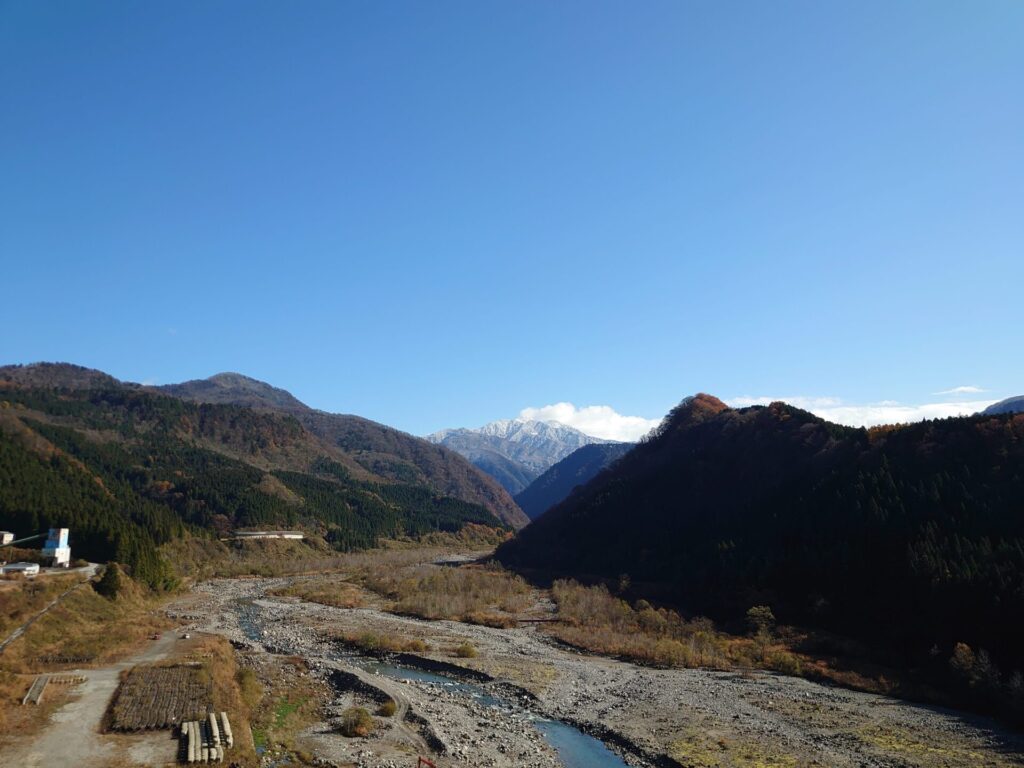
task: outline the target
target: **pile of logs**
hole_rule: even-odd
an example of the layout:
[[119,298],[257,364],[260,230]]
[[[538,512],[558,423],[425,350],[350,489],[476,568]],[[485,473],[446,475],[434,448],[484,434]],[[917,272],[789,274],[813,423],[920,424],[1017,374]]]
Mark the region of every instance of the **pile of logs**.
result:
[[226,712],[222,712],[218,715],[212,712],[203,720],[188,721],[182,724],[181,729],[182,752],[184,761],[188,763],[201,762],[223,762],[226,750],[232,748],[234,743],[231,727]]

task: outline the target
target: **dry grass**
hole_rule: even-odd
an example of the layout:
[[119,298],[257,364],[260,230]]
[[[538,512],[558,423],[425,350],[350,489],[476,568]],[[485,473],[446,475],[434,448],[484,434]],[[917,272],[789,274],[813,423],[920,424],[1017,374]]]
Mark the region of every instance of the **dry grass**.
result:
[[174,563],[178,576],[184,579],[201,579],[215,577],[259,576],[266,577],[358,571],[385,562],[407,565],[469,549],[490,551],[511,535],[508,531],[476,525],[468,525],[456,533],[434,532],[419,539],[382,540],[378,548],[360,552],[338,553],[321,537],[311,534],[303,540],[264,540],[222,541],[199,538],[177,539],[161,548],[168,561]]
[[398,635],[382,635],[371,632],[363,632],[358,634],[344,633],[335,635],[334,639],[349,646],[371,654],[384,652],[389,653],[422,653],[430,650],[430,646],[422,640]]
[[754,667],[770,669],[793,675],[801,674],[801,659],[780,644],[767,639],[737,637],[718,631],[710,620],[700,617],[688,620],[673,610],[654,607],[642,600],[633,606],[613,595],[603,586],[583,586],[573,581],[562,580],[554,583],[551,593],[557,604],[560,622],[550,625],[549,631],[564,642],[594,652],[660,667],[708,667],[720,669],[739,667]]
[[255,671],[262,694],[252,717],[252,733],[255,745],[281,752],[291,757],[298,764],[306,764],[302,751],[297,746],[296,741],[299,734],[310,725],[319,721],[321,708],[328,700],[327,689],[308,674],[306,662],[301,657],[272,657]]
[[313,602],[338,608],[354,608],[363,606],[363,597],[360,589],[353,585],[345,582],[316,580],[317,581],[299,581],[288,586],[268,591],[270,595],[293,597],[309,602]]
[[89,584],[70,593],[55,607],[30,626],[24,635],[9,646],[0,658],[0,668],[18,672],[47,671],[74,666],[104,664],[115,661],[142,643],[149,634],[167,628],[171,623],[152,612],[160,600],[129,583],[122,597],[110,600],[96,593]]
[[29,580],[11,577],[6,577],[0,590],[0,639],[6,638],[12,631],[43,609],[49,602],[68,589],[81,581],[81,577],[73,575],[65,576],[50,576]]
[[[8,646],[0,657],[0,735],[10,728],[23,736],[41,728],[67,694],[67,688],[50,686],[41,707],[22,707],[20,702],[37,673],[58,671],[73,666],[111,663],[140,645],[148,635],[169,625],[168,620],[154,616],[152,610],[159,602],[129,582],[123,598],[112,601],[98,595],[88,583],[65,596],[61,603],[32,624],[21,637]],[[79,581],[80,577],[69,575],[23,582],[0,590],[0,620],[4,624],[3,637],[36,614],[55,597]]]
[[65,701],[69,692],[73,690],[73,686],[62,686],[48,685],[41,704],[36,706],[22,706],[21,702],[35,678],[35,674],[17,674],[0,670],[0,755],[2,755],[5,742],[13,736],[24,737],[39,731],[49,720],[51,716]]
[[253,540],[222,542],[215,540],[195,538],[176,540],[162,547],[165,557],[174,564],[179,577],[199,579],[218,577],[262,576],[267,577],[338,571],[346,566],[347,556],[339,554],[316,536],[301,540]]
[[498,627],[510,627],[517,623],[517,615],[529,607],[531,588],[522,578],[497,566],[475,566],[447,567],[423,566],[410,570],[398,571],[381,568],[367,569],[361,576],[362,584],[394,601],[390,609],[395,612],[432,620],[447,619]]
[[212,692],[212,710],[216,712],[227,712],[231,721],[235,744],[229,754],[231,763],[248,768],[259,764],[252,739],[250,727],[253,717],[252,689],[245,685],[245,676],[239,667],[234,649],[226,638],[213,635],[200,635],[190,650],[193,657],[204,659],[202,666]]

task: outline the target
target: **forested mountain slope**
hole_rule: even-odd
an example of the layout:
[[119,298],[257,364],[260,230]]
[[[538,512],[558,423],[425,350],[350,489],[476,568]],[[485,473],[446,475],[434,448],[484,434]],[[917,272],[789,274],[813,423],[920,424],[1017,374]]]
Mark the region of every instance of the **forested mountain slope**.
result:
[[869,430],[841,427],[782,403],[733,411],[713,397],[702,394],[681,403],[651,437],[498,550],[502,562],[563,573],[631,576],[634,583],[656,584],[683,607],[725,618],[738,618],[750,605],[770,604],[781,619],[853,633],[918,660],[937,647],[948,657],[956,641],[984,648],[1019,669],[1024,660],[1024,415],[960,418]]
[[445,495],[423,485],[380,481],[354,463],[361,475],[348,468],[346,455],[306,429],[291,416],[232,405],[198,404],[132,386],[73,389],[19,385],[8,368],[0,370],[0,528],[30,534],[55,525],[71,527],[75,556],[125,562],[139,578],[156,587],[166,583],[170,575],[156,548],[170,539],[188,535],[209,536],[248,526],[302,526],[323,536],[339,550],[372,546],[379,537],[414,536],[437,530],[454,531],[469,523],[500,526],[498,519],[483,506]]
[[553,506],[566,498],[575,488],[588,482],[600,472],[632,449],[634,444],[630,443],[606,443],[587,445],[573,452],[546,471],[515,497],[515,501],[531,520],[535,520]]
[[329,413],[310,408],[285,391],[236,373],[222,373],[209,378],[160,387],[162,392],[195,402],[231,404],[276,411],[292,415],[310,432],[346,455],[347,459],[377,477],[398,482],[425,485],[440,493],[485,506],[504,522],[515,527],[521,527],[529,521],[497,481],[455,452],[414,436],[358,416]]

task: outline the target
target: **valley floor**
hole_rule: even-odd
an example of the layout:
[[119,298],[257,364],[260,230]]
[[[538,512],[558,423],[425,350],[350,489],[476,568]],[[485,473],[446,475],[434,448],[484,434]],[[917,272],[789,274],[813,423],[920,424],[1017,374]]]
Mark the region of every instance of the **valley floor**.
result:
[[[1004,766],[1024,764],[1024,740],[981,718],[763,672],[729,673],[690,669],[658,670],[575,652],[559,645],[531,623],[503,630],[448,621],[429,621],[388,614],[371,601],[363,608],[338,608],[267,594],[293,583],[291,578],[208,580],[170,609],[197,630],[223,635],[241,649],[242,663],[260,667],[276,658],[303,657],[311,680],[324,694],[315,722],[299,731],[288,749],[327,764],[373,767],[416,766],[416,755],[441,754],[437,765],[449,768],[574,765],[546,741],[535,726],[548,718],[570,723],[612,745],[630,766],[757,766],[761,768],[809,766],[942,766]],[[373,673],[373,666],[337,641],[337,636],[362,634],[423,640],[432,649],[415,655],[483,673],[497,680],[469,693],[457,684],[420,680],[399,680]],[[372,708],[374,686],[392,698],[399,709],[393,718],[376,718],[379,726],[369,737],[349,739],[337,733],[338,715],[353,704]],[[329,678],[340,669],[371,687],[328,685]],[[476,650],[475,658],[456,658],[455,648],[468,643]],[[488,706],[481,690],[512,704],[500,707]],[[263,759],[274,764],[272,743]]]

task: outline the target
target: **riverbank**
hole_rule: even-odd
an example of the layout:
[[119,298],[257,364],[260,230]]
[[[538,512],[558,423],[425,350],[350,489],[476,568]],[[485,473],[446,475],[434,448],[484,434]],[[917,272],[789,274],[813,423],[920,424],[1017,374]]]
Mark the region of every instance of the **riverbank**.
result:
[[[579,653],[561,646],[529,624],[505,629],[397,616],[380,610],[369,595],[363,608],[339,608],[266,595],[291,583],[286,579],[215,580],[200,584],[177,610],[194,617],[194,629],[221,634],[255,653],[273,652],[301,656],[326,687],[331,669],[359,670],[358,661],[334,637],[363,634],[417,639],[431,649],[417,655],[474,670],[524,690],[528,697],[510,708],[488,707],[456,686],[421,680],[386,681],[407,703],[419,738],[431,733],[444,748],[446,766],[561,766],[563,761],[530,721],[546,717],[572,724],[614,746],[632,766],[674,763],[691,766],[917,766],[1020,765],[1024,761],[1022,740],[986,720],[879,696],[823,686],[806,680],[763,672],[727,673],[704,670],[657,670]],[[382,722],[382,731],[364,739],[347,739],[337,734],[330,713],[359,700],[354,693],[333,693],[323,721],[306,730],[299,739],[307,753],[336,764],[385,767],[407,765],[419,746],[394,723]],[[467,645],[474,648],[475,658],[458,658],[456,648]],[[238,610],[248,604],[249,617]]]

